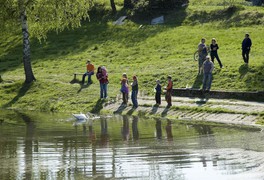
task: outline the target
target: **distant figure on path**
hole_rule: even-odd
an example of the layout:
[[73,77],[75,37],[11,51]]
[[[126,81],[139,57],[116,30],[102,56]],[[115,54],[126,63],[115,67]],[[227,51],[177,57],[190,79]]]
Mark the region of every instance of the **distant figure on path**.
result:
[[207,51],[207,47],[205,43],[205,38],[202,38],[201,41],[198,46],[198,50],[197,50],[199,55],[198,62],[198,69],[199,67],[198,72],[198,74],[202,74],[202,70],[203,62],[204,62],[207,55],[208,55]]
[[108,74],[106,69],[103,65],[102,68],[100,65],[97,70],[97,72],[96,76],[100,84],[100,96],[101,100],[102,98],[106,99],[107,97],[107,87],[109,82],[108,79]]
[[156,105],[160,105],[161,103],[161,96],[162,88],[161,90],[160,80],[156,80],[156,84],[155,91],[156,92],[155,95]]
[[168,76],[168,83],[166,89],[165,87],[166,93],[165,97],[167,104],[167,108],[171,107],[172,106],[171,99],[173,86],[172,77],[170,76]]
[[82,84],[84,84],[85,78],[87,75],[88,77],[88,84],[91,84],[92,83],[91,78],[92,75],[94,75],[94,71],[95,69],[93,63],[92,65],[90,60],[87,60],[86,65],[86,69],[87,69],[86,73],[83,74],[82,80]]
[[133,76],[133,82],[131,84],[132,89],[131,98],[133,104],[133,108],[137,108],[138,106],[137,96],[138,94],[138,83],[137,76]]
[[208,56],[207,55],[206,60],[203,64],[203,70],[204,74],[203,81],[203,88],[202,86],[203,91],[210,91],[211,87],[212,79],[212,72],[214,68],[214,64],[213,63],[210,59],[210,56]]
[[218,51],[219,47],[217,43],[215,38],[212,38],[212,42],[210,46],[210,54],[212,62],[214,63],[214,59],[215,57],[218,62],[221,69],[223,66],[218,55],[217,49]]
[[252,43],[251,39],[249,38],[249,34],[247,33],[246,32],[244,40],[242,42],[242,56],[245,63],[248,64],[249,62],[249,55]]

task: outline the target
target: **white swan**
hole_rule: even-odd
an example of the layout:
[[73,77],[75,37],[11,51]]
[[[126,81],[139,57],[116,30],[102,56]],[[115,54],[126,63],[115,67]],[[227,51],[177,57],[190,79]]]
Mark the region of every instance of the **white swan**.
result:
[[83,114],[84,113],[76,114],[71,114],[78,120],[86,120],[91,119],[91,120],[95,119],[99,119],[101,117],[99,116],[95,116],[97,115],[87,112],[89,113]]

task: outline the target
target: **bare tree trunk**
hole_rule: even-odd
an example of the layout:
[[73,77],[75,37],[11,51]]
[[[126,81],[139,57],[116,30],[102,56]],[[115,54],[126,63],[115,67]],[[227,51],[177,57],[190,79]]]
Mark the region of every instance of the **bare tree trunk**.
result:
[[22,6],[21,9],[21,20],[22,26],[23,44],[23,59],[25,75],[25,83],[30,83],[36,80],[33,73],[31,65],[30,52],[30,46],[29,35],[27,23],[27,18],[25,10]]
[[112,11],[113,14],[116,14],[117,11],[116,10],[115,1],[114,0],[110,0]]

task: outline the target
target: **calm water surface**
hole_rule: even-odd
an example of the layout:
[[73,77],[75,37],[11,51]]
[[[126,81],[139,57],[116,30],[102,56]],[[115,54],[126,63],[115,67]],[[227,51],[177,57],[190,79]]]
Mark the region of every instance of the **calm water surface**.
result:
[[239,180],[243,179],[254,180],[264,179],[264,133],[256,129],[218,125],[214,126],[180,123],[173,121],[141,118],[133,116],[116,116],[97,119],[92,122],[77,121],[72,118],[70,114],[52,114],[5,111],[1,110],[0,115],[0,179],[77,179],[114,179],[193,180],[222,180]]

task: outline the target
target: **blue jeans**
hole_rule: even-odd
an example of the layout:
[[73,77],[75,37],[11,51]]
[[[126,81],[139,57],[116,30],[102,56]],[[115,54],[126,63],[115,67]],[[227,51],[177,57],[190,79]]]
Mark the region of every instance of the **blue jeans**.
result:
[[204,73],[203,82],[203,88],[201,89],[205,90],[208,89],[206,90],[210,90],[212,81],[212,73]]
[[132,90],[131,99],[134,107],[138,107],[137,97],[138,91],[139,90]]
[[100,98],[106,98],[107,96],[107,85],[109,84],[105,83],[100,83]]
[[82,84],[84,84],[85,78],[87,75],[88,77],[88,83],[91,83],[91,76],[95,74],[94,73],[92,70],[91,72],[87,72],[83,74],[82,80]]

